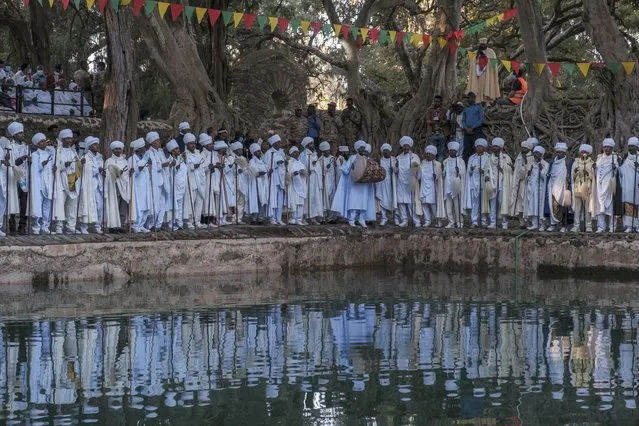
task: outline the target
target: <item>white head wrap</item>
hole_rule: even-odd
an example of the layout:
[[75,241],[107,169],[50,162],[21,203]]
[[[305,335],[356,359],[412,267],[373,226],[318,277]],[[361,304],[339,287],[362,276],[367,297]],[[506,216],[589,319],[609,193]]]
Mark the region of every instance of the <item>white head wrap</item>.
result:
[[533,147],[534,149],[534,147],[539,145],[539,140],[537,138],[533,137],[532,137],[528,139],[528,143],[529,141]]
[[255,154],[256,152],[261,151],[261,145],[256,143],[254,143],[250,145],[249,149],[251,153],[251,154]]
[[359,151],[360,148],[365,148],[367,143],[362,140],[359,140],[355,142],[354,147],[356,151]]
[[497,137],[493,139],[491,145],[493,146],[497,146],[503,149],[505,141],[501,138]]
[[181,122],[179,125],[179,130],[181,131],[185,130],[189,130],[190,128],[190,126],[188,122]]
[[167,143],[166,148],[169,152],[170,152],[177,148],[179,148],[179,146],[176,140],[172,139]]
[[579,148],[579,152],[587,151],[590,155],[591,154],[593,150],[592,146],[588,144],[581,144]]
[[615,141],[611,138],[605,138],[602,143],[603,147],[615,147]]
[[73,133],[71,129],[64,129],[59,132],[58,139],[63,140],[61,139],[71,138],[73,137]]
[[212,143],[213,141],[212,137],[205,133],[203,133],[199,135],[199,144],[202,146],[206,146]]
[[488,146],[488,143],[486,139],[482,138],[477,138],[474,144],[475,147],[481,146],[485,148]]
[[42,133],[37,133],[32,137],[32,141],[31,139],[33,145],[37,145],[42,139],[46,140],[46,136]]
[[120,149],[124,149],[124,144],[120,141],[112,141],[110,145],[110,150]]
[[366,143],[365,148],[365,152],[369,153],[369,155],[372,151],[372,146],[370,144]]
[[545,154],[545,150],[542,146],[538,145],[533,149],[533,152],[535,152],[539,153],[543,156]]
[[269,145],[272,146],[276,143],[281,141],[281,139],[279,135],[275,134],[268,138]]
[[144,147],[145,145],[145,141],[143,138],[139,138],[131,142],[131,147],[134,151]]
[[296,146],[292,146],[289,150],[289,154],[292,154],[296,152],[299,152],[299,150]]
[[84,141],[85,143],[85,148],[88,149],[91,145],[98,144],[99,142],[99,138],[91,136],[87,137]]
[[448,150],[460,151],[459,150],[460,146],[459,142],[453,141],[451,142],[449,142],[447,146]]
[[68,85],[68,89],[72,91],[77,89],[78,87],[78,85],[73,81]]
[[191,133],[186,133],[185,135],[184,133],[183,141],[186,145],[188,143],[192,143],[196,142],[196,136]]
[[240,150],[244,148],[242,142],[236,141],[237,142],[233,142],[230,146],[230,149],[233,151]]
[[322,151],[329,151],[331,147],[329,142],[325,141],[324,141],[319,144],[319,150]]
[[150,144],[155,141],[159,139],[160,139],[159,133],[154,131],[147,133],[145,139],[147,144]]
[[228,146],[226,142],[222,140],[218,141],[215,141],[214,144],[214,150],[218,151],[219,150],[228,148]]
[[425,149],[425,153],[435,155],[437,154],[437,149],[436,147],[432,145],[427,145]]
[[349,150],[348,146],[339,146],[338,148],[338,152],[343,152],[348,153],[349,151]]
[[567,152],[568,148],[567,144],[563,142],[557,142],[555,145],[554,150],[558,152]]
[[382,145],[380,149],[381,152],[386,151],[384,150],[392,151],[392,146],[390,144],[386,143]]
[[639,147],[639,140],[638,138],[633,136],[628,139],[628,146],[632,146]]
[[526,149],[532,150],[534,147],[530,140],[526,140],[521,143],[521,147],[524,148],[528,148]]
[[11,123],[10,123],[7,129],[10,135],[13,136],[24,131],[24,127],[22,123],[17,122],[13,122]]
[[400,146],[408,145],[412,148],[414,143],[413,139],[411,137],[407,136],[402,136],[399,141]]
[[314,139],[310,137],[304,137],[301,142],[301,144],[304,148],[305,147],[310,143],[314,142]]

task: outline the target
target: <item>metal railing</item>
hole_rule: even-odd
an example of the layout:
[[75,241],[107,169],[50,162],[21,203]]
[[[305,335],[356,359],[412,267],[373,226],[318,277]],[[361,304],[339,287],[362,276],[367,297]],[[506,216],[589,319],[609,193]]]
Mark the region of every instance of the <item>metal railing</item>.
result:
[[20,86],[15,86],[11,91],[3,90],[0,94],[0,110],[10,110],[17,113],[28,114],[38,114],[62,116],[96,117],[96,112],[92,106],[94,103],[94,95],[92,91],[79,91],[55,89],[43,89],[27,88]]

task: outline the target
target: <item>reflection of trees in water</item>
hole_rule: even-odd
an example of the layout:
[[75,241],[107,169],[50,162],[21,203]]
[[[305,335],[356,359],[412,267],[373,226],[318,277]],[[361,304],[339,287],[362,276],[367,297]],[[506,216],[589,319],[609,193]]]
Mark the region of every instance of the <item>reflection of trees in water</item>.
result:
[[0,329],[0,402],[10,415],[37,416],[44,406],[51,406],[52,413],[72,412],[71,416],[92,417],[133,410],[140,415],[166,415],[178,409],[199,412],[206,408],[242,410],[240,401],[252,401],[246,412],[235,412],[236,419],[252,411],[257,415],[293,412],[292,416],[352,416],[383,415],[439,413],[441,417],[509,417],[522,398],[520,412],[533,419],[552,412],[565,413],[565,419],[580,419],[569,413],[634,408],[637,352],[636,335],[639,317],[626,313],[613,313],[577,308],[557,310],[497,303],[428,302],[408,300],[376,303],[321,302],[142,316],[3,323]]

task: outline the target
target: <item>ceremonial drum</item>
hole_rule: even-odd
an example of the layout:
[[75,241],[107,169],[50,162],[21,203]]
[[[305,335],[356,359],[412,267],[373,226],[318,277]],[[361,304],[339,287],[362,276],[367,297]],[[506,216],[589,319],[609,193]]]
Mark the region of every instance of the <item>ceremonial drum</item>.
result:
[[376,183],[385,179],[387,171],[376,162],[363,156],[358,155],[353,165],[353,169],[351,172],[351,177],[354,182],[361,183]]

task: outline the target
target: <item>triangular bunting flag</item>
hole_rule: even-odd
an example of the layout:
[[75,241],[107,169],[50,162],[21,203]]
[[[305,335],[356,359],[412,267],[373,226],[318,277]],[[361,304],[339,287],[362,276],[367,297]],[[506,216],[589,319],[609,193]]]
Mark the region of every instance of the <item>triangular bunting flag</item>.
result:
[[197,7],[195,9],[196,18],[198,23],[202,23],[201,22],[204,16],[207,12],[207,8]]
[[379,31],[379,35],[378,39],[380,43],[388,43],[389,40],[388,31],[383,29]]
[[[52,8],[54,4],[54,0],[49,0],[49,4],[51,8]],[[104,0],[105,5],[106,4],[106,0]],[[103,11],[104,9],[105,8],[100,9]]]
[[117,11],[119,8],[120,1],[118,0],[110,0],[110,6],[113,11]]
[[24,0],[24,6],[27,7],[29,6],[30,1],[28,0]]
[[[95,0],[87,0],[87,9],[90,10],[91,10],[94,4]],[[142,5],[144,2],[144,0],[142,0]],[[41,0],[39,0],[39,1],[41,5]]]
[[372,28],[368,30],[368,35],[370,39],[373,43],[377,43],[378,42],[380,33],[379,29],[375,28]]
[[388,32],[391,43],[394,43],[395,41],[397,32],[393,30],[389,30]]
[[510,20],[516,16],[517,16],[517,9],[515,8],[513,9],[511,9],[504,12],[504,21]]
[[355,40],[357,40],[360,32],[360,28],[358,27],[353,26],[352,28],[351,26],[350,33],[351,37]]
[[[101,12],[105,12],[104,11],[106,7],[107,0],[99,0],[98,7]],[[50,4],[52,5],[53,4],[53,0],[50,0]],[[153,2],[155,6],[156,3],[157,2]]]
[[300,26],[304,35],[307,35],[310,24],[310,22],[308,21],[303,20],[300,22]]
[[276,17],[269,17],[268,20],[269,20],[270,30],[272,32],[274,31],[276,27],[278,22],[278,18]]
[[[150,16],[152,14],[156,7],[157,3],[156,1],[148,0],[147,0],[144,5],[145,9],[145,14],[146,16]],[[104,0],[100,0],[100,4],[102,1]]]
[[420,42],[422,41],[422,37],[423,37],[421,34],[413,33],[410,40],[412,44],[416,47],[418,47]]
[[498,15],[498,20],[499,22],[503,22],[505,19],[505,14],[503,13]]
[[[145,1],[146,0],[134,0],[133,5],[133,13],[136,17],[137,16],[140,14],[140,11]],[[87,7],[89,7],[88,2],[87,3]]]
[[256,19],[256,15],[247,13],[243,15],[244,23],[245,27],[247,30],[251,29],[254,24]]
[[360,27],[360,32],[362,39],[362,41],[366,41],[367,36],[369,32],[369,29],[364,27],[362,27],[361,29]]
[[402,43],[406,33],[401,31],[398,31],[396,35],[396,42],[398,45]]
[[312,28],[313,32],[314,36],[315,35],[319,32],[322,27],[322,24],[319,22],[311,22],[310,27]]
[[[456,55],[457,49],[457,42],[454,40],[450,40],[452,41],[448,43],[449,50],[452,55]],[[495,60],[496,62],[496,59]]]
[[467,53],[467,49],[463,47],[459,47],[458,50],[461,55],[466,55]]
[[297,33],[297,31],[300,26],[300,21],[298,20],[291,20],[290,22],[290,26],[293,33]]
[[558,77],[558,75],[560,70],[561,64],[559,63],[552,62],[551,64],[550,61],[547,65],[553,76],[556,80]]
[[164,16],[166,13],[170,5],[169,3],[165,2],[158,2],[158,6],[157,4],[159,14],[161,18],[164,18]]
[[342,25],[341,31],[342,35],[346,41],[348,39],[350,31],[350,27],[346,25]]
[[120,6],[128,6],[132,1],[133,0],[120,0]]
[[278,25],[280,32],[285,33],[287,30],[288,29],[289,19],[281,17],[279,18],[278,19]]
[[632,73],[636,65],[636,63],[634,62],[622,62],[622,65],[627,75],[633,74]]
[[78,9],[79,11],[80,5],[80,0],[73,0],[74,5],[77,11]]
[[498,15],[490,18],[485,21],[487,26],[491,26],[497,24],[499,21],[499,15]]
[[260,15],[257,17],[258,27],[261,31],[265,27],[269,20],[267,16]]
[[544,69],[546,64],[542,63],[534,63],[534,67],[537,73],[537,75],[541,76],[541,72],[542,73]]
[[225,26],[228,26],[233,16],[233,12],[229,11],[221,11],[223,22]]
[[413,33],[411,32],[405,32],[405,35],[403,37],[403,41],[410,44],[411,42],[412,44],[412,39]]
[[423,34],[422,39],[424,47],[427,48],[429,45],[431,41],[431,36],[428,34]]
[[562,67],[565,71],[571,75],[575,75],[577,68],[575,64],[573,63],[564,63],[563,62]]
[[498,66],[499,60],[496,58],[490,58],[490,60],[489,60],[491,68],[496,69]]
[[586,77],[590,68],[590,63],[578,63],[576,64],[579,69],[584,77]]
[[62,0],[63,11],[67,9],[69,4],[69,0]]
[[184,9],[184,11],[188,21],[190,22],[191,21],[194,14],[195,8],[194,6],[185,6]]
[[176,21],[182,12],[184,7],[185,6],[179,3],[172,3],[170,6],[170,10],[172,21]]
[[221,14],[221,10],[217,9],[208,9],[209,23],[212,28],[219,18],[220,14]]
[[237,28],[242,20],[243,14],[242,12],[234,12],[233,15],[234,28]]
[[341,24],[333,24],[332,29],[333,27],[336,36],[339,37],[341,32],[341,28],[342,28]]
[[506,68],[508,72],[510,72],[512,68],[511,63],[511,61],[502,59],[501,62],[505,68]]
[[621,65],[619,62],[615,62],[611,61],[612,62],[606,62],[608,69],[615,73],[619,72],[621,69]]
[[441,36],[439,36],[438,39],[438,43],[441,49],[442,49],[446,46],[447,42],[446,38]]
[[[327,23],[322,26],[322,31],[325,36],[327,36],[327,37],[332,35],[334,30],[331,24]],[[336,34],[339,35],[339,32]]]
[[520,68],[520,62],[515,60],[512,60],[511,63],[513,70],[516,74],[519,74]]
[[468,50],[467,52],[468,56],[471,61],[474,60],[477,54],[477,52],[476,51]]

